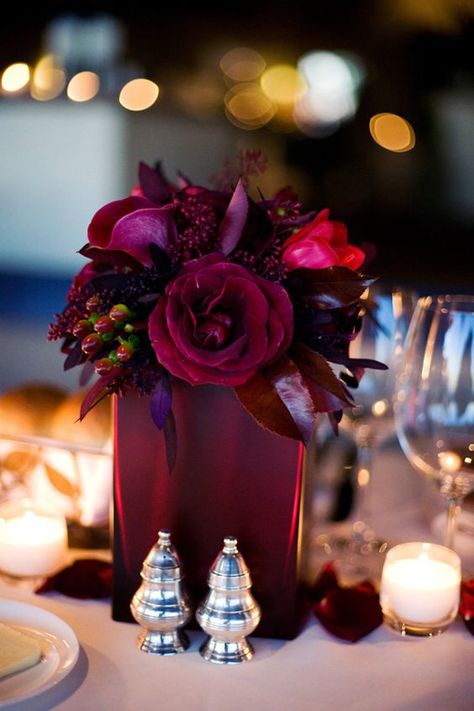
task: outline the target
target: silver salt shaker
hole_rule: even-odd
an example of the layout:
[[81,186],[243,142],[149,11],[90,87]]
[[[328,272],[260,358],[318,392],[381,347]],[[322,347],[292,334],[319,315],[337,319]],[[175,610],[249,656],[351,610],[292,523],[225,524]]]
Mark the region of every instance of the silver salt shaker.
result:
[[130,607],[133,617],[144,628],[137,640],[138,648],[145,652],[162,655],[171,655],[185,651],[189,644],[188,638],[182,628],[191,618],[191,610],[189,598],[182,581],[183,577],[181,565],[178,555],[170,540],[170,533],[166,530],[159,530],[157,543],[150,551],[144,561],[141,572],[142,584],[133,597]]
[[196,619],[201,627],[210,637],[201,647],[200,654],[207,661],[222,664],[233,664],[250,660],[255,652],[245,637],[252,633],[260,622],[261,614],[260,608],[250,591],[252,583],[248,569],[242,556],[237,549],[237,538],[229,536],[225,538],[222,552],[218,555],[211,568],[208,577],[209,593],[196,612]]

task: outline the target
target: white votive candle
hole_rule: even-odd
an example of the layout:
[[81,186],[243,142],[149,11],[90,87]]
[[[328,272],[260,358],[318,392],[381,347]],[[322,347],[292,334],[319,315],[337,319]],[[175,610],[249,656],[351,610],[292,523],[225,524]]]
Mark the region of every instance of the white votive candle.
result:
[[410,631],[415,631],[420,634],[430,634],[433,630],[444,627],[454,618],[458,610],[460,595],[461,571],[460,559],[455,552],[442,546],[426,543],[408,543],[396,546],[388,552],[382,573],[380,599],[383,612],[391,623],[399,623]]
[[53,515],[47,515],[44,509],[29,508],[22,504],[18,504],[18,511],[13,503],[0,509],[0,571],[11,575],[23,577],[48,575],[60,567],[65,561],[67,546],[67,531],[64,518]]

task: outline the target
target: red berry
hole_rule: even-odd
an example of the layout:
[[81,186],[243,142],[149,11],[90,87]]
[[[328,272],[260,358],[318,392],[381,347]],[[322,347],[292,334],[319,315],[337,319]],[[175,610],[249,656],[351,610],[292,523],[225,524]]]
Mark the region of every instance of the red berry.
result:
[[105,357],[98,360],[95,364],[95,370],[100,376],[105,375],[109,373],[115,366],[110,358]]
[[99,352],[102,347],[103,343],[101,337],[96,333],[90,333],[82,339],[81,343],[81,347],[84,353],[88,355],[94,355]]
[[100,334],[113,333],[115,327],[113,322],[107,315],[101,315],[95,322],[93,327],[96,332]]
[[124,304],[117,304],[113,305],[109,311],[109,317],[115,321],[122,322],[129,318],[131,313],[128,307]]
[[92,296],[86,301],[86,309],[90,312],[97,312],[98,309],[100,305],[100,300],[99,296],[96,294]]
[[79,319],[74,325],[72,329],[72,333],[76,338],[81,339],[83,338],[91,332],[91,325],[87,319]]
[[120,345],[116,350],[117,357],[121,363],[129,360],[133,356],[134,348],[129,343],[125,342]]

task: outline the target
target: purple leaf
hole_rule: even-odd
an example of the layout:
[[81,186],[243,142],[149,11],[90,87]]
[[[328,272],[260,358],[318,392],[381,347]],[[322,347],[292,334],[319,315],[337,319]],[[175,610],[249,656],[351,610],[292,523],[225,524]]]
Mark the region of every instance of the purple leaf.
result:
[[192,186],[192,181],[185,176],[181,171],[177,171],[177,181],[178,187],[181,191],[182,190],[188,187]]
[[74,367],[80,363],[84,355],[81,347],[81,343],[82,342],[78,341],[69,353],[64,363],[64,370],[66,371]]
[[169,201],[171,197],[170,191],[167,183],[160,169],[160,163],[158,163],[155,169],[140,161],[139,168],[139,182],[145,197],[160,205]]
[[167,419],[171,410],[172,398],[171,383],[168,375],[164,370],[160,379],[151,396],[150,405],[151,414],[153,421],[160,431],[164,428]]
[[170,474],[172,473],[175,465],[177,452],[177,435],[175,418],[172,410],[170,410],[164,426],[164,432],[166,451],[168,470]]
[[80,374],[79,381],[79,387],[85,387],[88,383],[95,372],[93,363],[89,360],[85,362]]
[[242,234],[246,221],[249,207],[247,194],[244,188],[241,180],[239,180],[230,201],[220,227],[220,251],[227,256],[234,250]]
[[352,270],[346,267],[334,266],[321,269],[314,269],[302,268],[296,269],[289,274],[287,281],[289,290],[305,300],[311,306],[322,309],[331,309],[345,307],[357,301],[368,286],[374,283],[376,279]]

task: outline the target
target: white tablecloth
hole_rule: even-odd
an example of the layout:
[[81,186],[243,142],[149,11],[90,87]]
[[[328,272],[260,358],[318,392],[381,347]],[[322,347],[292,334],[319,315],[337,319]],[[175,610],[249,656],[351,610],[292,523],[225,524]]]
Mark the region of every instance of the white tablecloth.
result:
[[[66,711],[182,711],[187,708],[196,711],[312,711],[336,709],[373,710],[449,710],[474,708],[474,639],[458,619],[445,633],[435,638],[402,637],[383,625],[356,644],[346,643],[328,635],[315,619],[310,619],[300,636],[289,642],[252,638],[256,655],[250,663],[223,667],[204,662],[197,651],[205,635],[198,632],[190,632],[191,644],[189,651],[175,657],[154,657],[135,649],[137,626],[111,621],[108,601],[77,601],[55,593],[40,597],[0,582],[0,615],[2,598],[21,600],[53,612],[73,627],[81,646],[78,663],[71,673],[53,688],[19,705],[22,711],[58,709]],[[377,525],[380,533],[402,540],[433,540],[429,528],[424,524],[420,511],[421,484],[397,450],[390,449],[377,461],[374,478],[374,493],[377,497]]]

